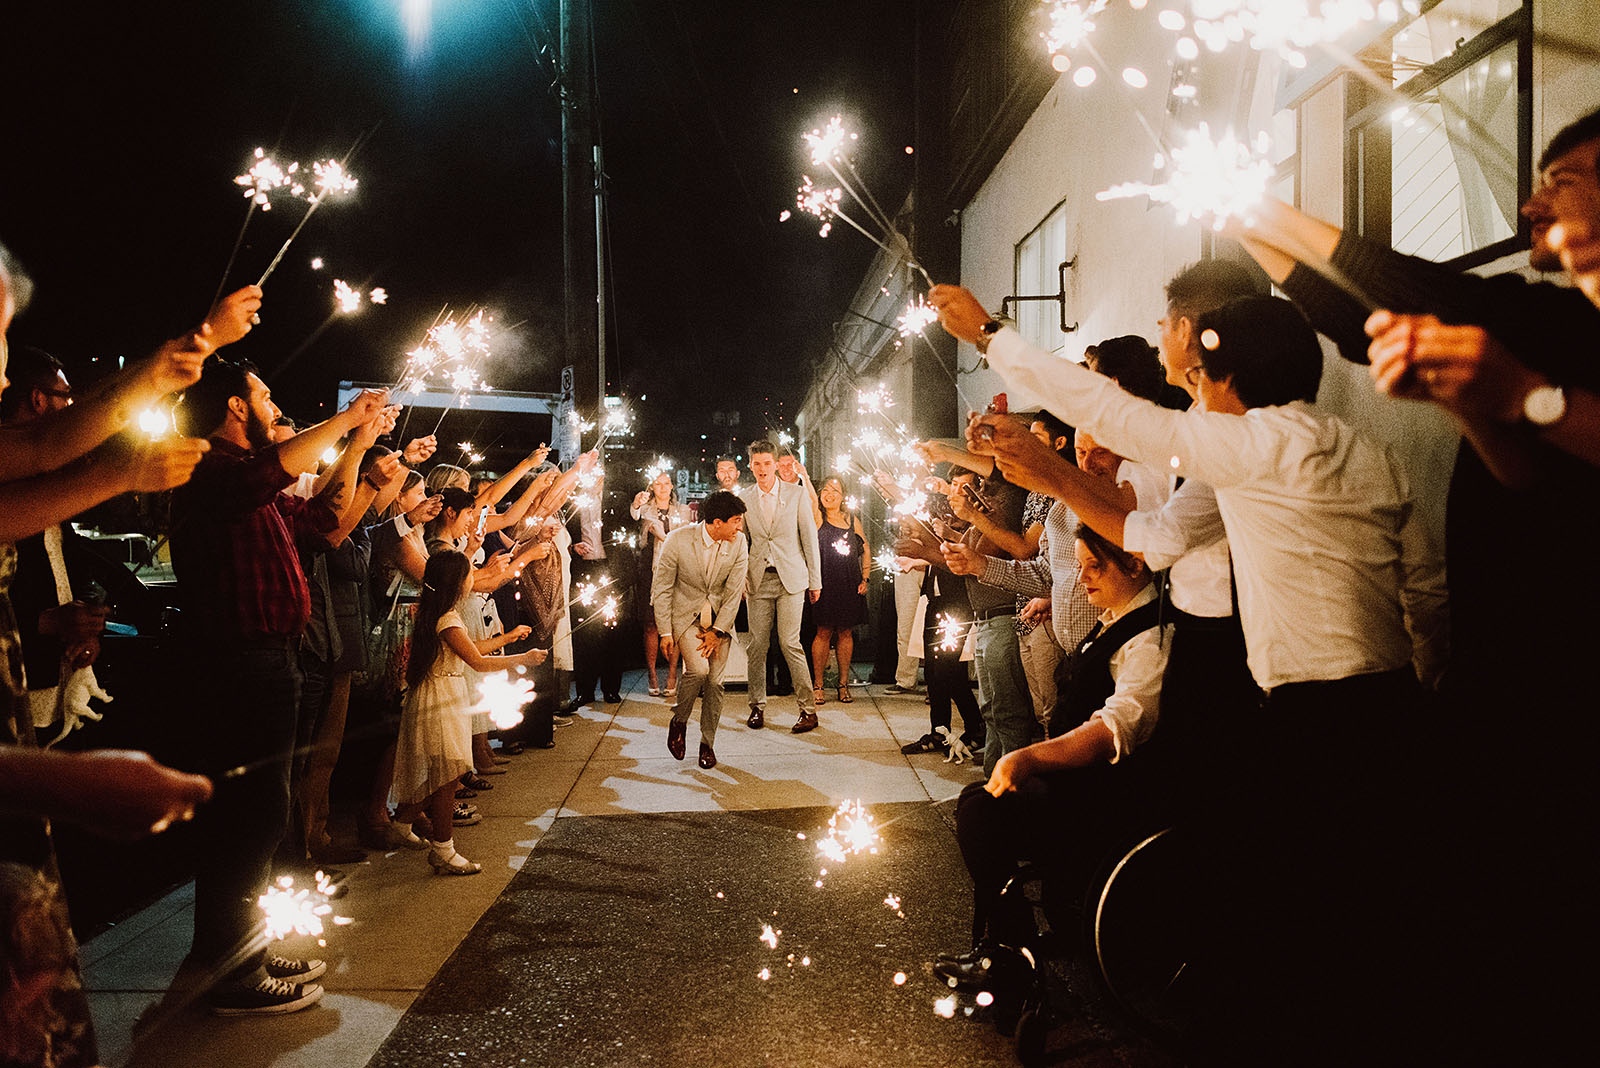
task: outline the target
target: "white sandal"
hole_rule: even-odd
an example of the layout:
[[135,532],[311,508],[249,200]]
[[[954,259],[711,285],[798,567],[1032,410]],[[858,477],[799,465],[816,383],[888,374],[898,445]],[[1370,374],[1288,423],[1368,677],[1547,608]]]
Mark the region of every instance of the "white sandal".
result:
[[[471,862],[454,850],[453,841],[443,843],[435,843],[429,854],[428,859],[436,874],[461,876],[481,873],[481,865]],[[444,850],[439,849],[442,844]]]

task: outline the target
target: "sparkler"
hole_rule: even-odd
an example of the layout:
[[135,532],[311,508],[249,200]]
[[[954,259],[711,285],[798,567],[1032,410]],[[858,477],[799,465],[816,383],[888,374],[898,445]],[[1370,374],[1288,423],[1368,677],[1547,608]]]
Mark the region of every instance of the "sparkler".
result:
[[940,638],[938,646],[942,651],[954,651],[960,648],[964,641],[966,624],[962,621],[947,614],[941,613],[938,619],[937,628]]
[[897,320],[899,333],[902,338],[907,338],[914,334],[922,335],[924,330],[938,321],[938,312],[919,294],[917,298]]
[[851,544],[847,535],[839,538],[833,543],[833,547],[838,554],[842,556],[848,556],[851,550]]
[[873,815],[859,800],[842,802],[829,818],[827,831],[816,843],[817,852],[829,862],[842,864],[850,857],[866,852],[877,855],[881,841]]
[[483,675],[479,684],[479,700],[470,711],[477,714],[486,714],[497,729],[505,730],[514,727],[524,719],[522,709],[536,696],[533,683],[524,679],[512,677],[502,670]]
[[348,314],[359,310],[364,296],[361,291],[352,287],[342,280],[336,278],[333,282],[335,307],[336,312]]
[[330,159],[313,163],[314,181],[317,191],[309,198],[307,211],[280,248],[256,283],[257,287],[263,285],[277,267],[295,239],[315,212],[329,196],[343,195],[353,191],[357,185],[357,179],[345,170],[343,162]]
[[1171,205],[1177,213],[1179,223],[1209,219],[1214,230],[1221,231],[1231,218],[1251,224],[1274,179],[1274,168],[1266,155],[1270,145],[1265,133],[1259,135],[1255,148],[1237,139],[1230,131],[1214,142],[1205,123],[1185,135],[1183,144],[1156,156],[1155,169],[1168,171],[1167,181],[1156,183],[1126,182],[1095,194],[1102,201],[1146,195],[1153,201]]
[[266,937],[271,940],[283,940],[293,933],[315,937],[319,946],[326,946],[324,917],[331,917],[331,922],[339,926],[350,921],[344,917],[332,917],[333,909],[328,900],[334,888],[332,881],[319,870],[315,875],[315,886],[295,889],[293,876],[282,876],[258,898],[257,904],[264,915]]
[[174,429],[173,413],[154,408],[150,408],[141,413],[138,419],[139,428],[153,441],[164,437],[166,433]]
[[272,194],[290,186],[291,195],[297,196],[303,188],[296,177],[300,164],[294,161],[286,168],[282,167],[260,147],[254,150],[254,162],[246,172],[235,177],[234,181],[243,188],[243,195],[251,201],[251,207],[266,211],[271,210]]

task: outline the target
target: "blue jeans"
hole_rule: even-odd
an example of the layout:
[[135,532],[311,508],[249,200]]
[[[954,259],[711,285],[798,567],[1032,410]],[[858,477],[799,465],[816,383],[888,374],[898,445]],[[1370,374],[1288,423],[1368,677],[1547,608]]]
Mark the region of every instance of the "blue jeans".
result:
[[1007,614],[975,622],[976,644],[975,665],[978,684],[979,705],[987,730],[984,763],[985,774],[992,774],[994,766],[1001,756],[1030,744],[1042,736],[1035,717],[1012,615]]

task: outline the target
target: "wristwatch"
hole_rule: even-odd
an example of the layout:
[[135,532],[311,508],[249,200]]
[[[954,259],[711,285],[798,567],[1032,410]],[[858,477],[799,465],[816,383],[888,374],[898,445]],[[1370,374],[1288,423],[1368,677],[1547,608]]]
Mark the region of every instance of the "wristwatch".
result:
[[990,319],[979,327],[979,335],[975,342],[975,347],[980,354],[986,354],[990,342],[1002,327],[1002,323],[995,319]]
[[1523,416],[1529,422],[1539,427],[1548,427],[1561,420],[1566,413],[1567,406],[1564,391],[1560,386],[1546,384],[1532,389],[1525,397],[1523,403]]

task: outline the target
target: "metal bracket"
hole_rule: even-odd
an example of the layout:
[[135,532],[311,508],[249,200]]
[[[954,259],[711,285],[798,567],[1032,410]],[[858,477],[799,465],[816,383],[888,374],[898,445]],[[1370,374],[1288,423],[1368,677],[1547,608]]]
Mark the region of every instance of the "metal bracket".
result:
[[1063,333],[1069,333],[1077,331],[1081,323],[1076,322],[1069,325],[1066,321],[1066,272],[1076,266],[1076,256],[1057,265],[1060,287],[1057,294],[1033,295],[1014,295],[1005,297],[1001,304],[1001,317],[1011,318],[1008,306],[1013,302],[1036,301],[1057,301],[1060,309],[1060,319],[1059,326]]

